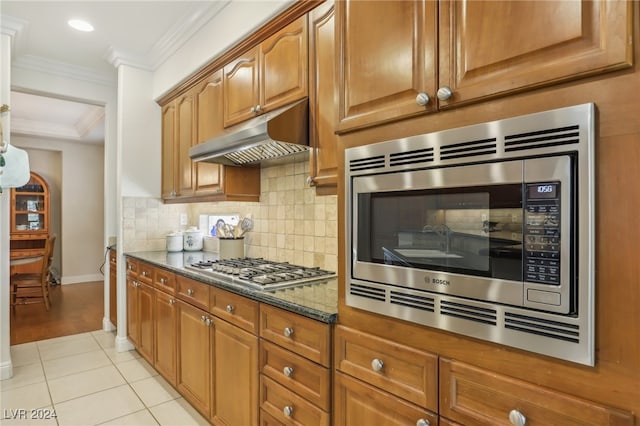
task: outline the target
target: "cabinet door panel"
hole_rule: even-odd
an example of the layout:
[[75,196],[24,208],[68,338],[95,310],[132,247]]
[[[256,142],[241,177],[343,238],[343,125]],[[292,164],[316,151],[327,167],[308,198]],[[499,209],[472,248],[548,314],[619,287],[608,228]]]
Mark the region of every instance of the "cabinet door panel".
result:
[[302,17],[287,26],[261,44],[260,55],[261,78],[260,91],[260,99],[262,109],[268,111],[302,98],[307,95],[307,68],[308,58],[307,35],[307,22],[306,17]]
[[[139,297],[138,284],[134,277],[127,275],[126,279],[127,295],[127,334],[130,341],[136,348],[139,343],[139,314],[138,301]],[[128,265],[130,265],[128,261]]]
[[154,366],[162,375],[165,379],[174,386],[176,385],[177,347],[177,321],[176,302],[174,297],[156,289],[155,307],[154,336],[155,337]]
[[224,67],[224,80],[223,84],[224,100],[224,126],[227,127],[253,117],[255,114],[254,108],[259,103],[258,96],[258,47],[254,47],[238,58]]
[[431,101],[425,107],[416,104],[416,97],[421,91],[434,98],[437,59],[435,51],[437,38],[436,17],[437,1],[416,1],[336,2],[337,41],[339,68],[339,131],[352,130],[420,114],[437,109],[436,101]]
[[337,372],[335,376],[335,389],[334,424],[338,426],[361,425],[369,424],[394,426],[407,425],[415,425],[421,419],[428,421],[431,426],[438,426],[438,416],[418,406],[410,404],[403,400],[341,373]]
[[[202,143],[224,132],[223,116],[222,70],[218,70],[209,77],[199,88],[196,94],[197,104],[197,143]],[[195,163],[196,175],[196,195],[220,192],[221,188],[221,166],[217,164],[202,162]]]
[[175,154],[177,150],[176,143],[175,127],[176,113],[174,101],[162,108],[162,175],[161,190],[163,199],[172,198],[176,196],[176,167]]
[[258,425],[258,337],[216,318],[214,333],[214,360],[213,365],[214,401],[212,407],[213,422],[217,424],[230,425]]
[[628,43],[631,33],[630,19],[632,2],[586,1],[552,2],[526,1],[445,1],[441,2],[440,13],[439,86],[449,86],[453,91],[453,97],[440,103],[440,107],[477,100],[601,72],[632,66],[632,44]]
[[154,328],[153,324],[154,318],[154,314],[153,310],[154,304],[154,291],[152,287],[143,283],[138,289],[139,331],[140,329],[138,350],[143,357],[153,365],[154,341]]
[[177,145],[178,167],[178,195],[182,197],[192,195],[194,191],[193,164],[189,156],[189,151],[193,143],[195,135],[194,132],[194,100],[192,95],[188,94],[179,100],[177,105],[178,127],[177,135],[178,137]]
[[634,425],[633,414],[616,410],[549,389],[451,360],[440,359],[440,415],[462,424],[487,425],[510,425],[509,415],[512,410],[518,410],[526,419],[526,425]]
[[178,324],[178,360],[177,383],[178,390],[206,417],[210,416],[211,398],[211,355],[210,336],[211,328],[202,319],[206,312],[183,302],[177,300]]

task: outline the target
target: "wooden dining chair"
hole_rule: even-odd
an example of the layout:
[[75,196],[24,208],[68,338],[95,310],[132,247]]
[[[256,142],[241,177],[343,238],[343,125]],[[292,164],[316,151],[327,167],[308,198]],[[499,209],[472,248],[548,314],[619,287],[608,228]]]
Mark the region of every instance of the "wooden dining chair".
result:
[[47,311],[49,310],[51,303],[49,291],[50,279],[50,271],[53,258],[53,254],[56,235],[52,234],[46,239],[41,268],[40,273],[19,273],[10,276],[11,298],[11,302],[12,306],[21,304],[44,303]]

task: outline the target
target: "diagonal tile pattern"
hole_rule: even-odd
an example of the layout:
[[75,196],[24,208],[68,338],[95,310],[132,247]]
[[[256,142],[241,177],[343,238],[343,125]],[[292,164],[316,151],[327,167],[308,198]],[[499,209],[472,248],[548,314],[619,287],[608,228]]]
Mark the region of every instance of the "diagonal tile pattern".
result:
[[0,425],[58,425],[62,426],[119,425],[208,425],[207,421],[192,407],[144,360],[134,351],[119,353],[114,349],[115,333],[97,331],[12,346],[11,353],[14,370],[14,377],[0,382]]

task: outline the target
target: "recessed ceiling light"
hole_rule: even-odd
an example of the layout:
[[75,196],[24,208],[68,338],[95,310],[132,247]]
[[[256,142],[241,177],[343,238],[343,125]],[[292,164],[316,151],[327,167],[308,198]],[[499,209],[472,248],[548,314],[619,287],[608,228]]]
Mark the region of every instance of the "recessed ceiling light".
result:
[[90,32],[94,30],[94,28],[89,22],[79,19],[72,19],[68,21],[68,25],[77,30],[85,32]]

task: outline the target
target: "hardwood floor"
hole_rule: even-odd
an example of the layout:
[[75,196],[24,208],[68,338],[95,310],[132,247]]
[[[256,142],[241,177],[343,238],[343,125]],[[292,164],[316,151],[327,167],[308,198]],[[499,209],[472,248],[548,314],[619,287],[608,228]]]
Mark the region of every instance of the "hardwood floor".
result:
[[52,286],[50,291],[52,305],[50,310],[46,311],[44,304],[20,305],[11,308],[10,341],[12,345],[102,329],[102,322],[104,314],[104,285],[102,281]]

